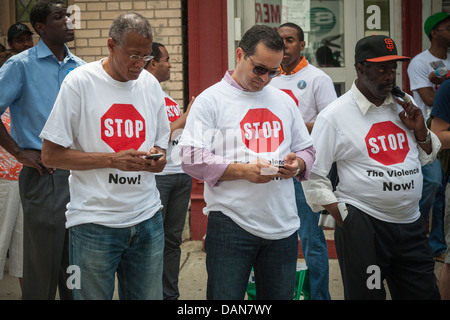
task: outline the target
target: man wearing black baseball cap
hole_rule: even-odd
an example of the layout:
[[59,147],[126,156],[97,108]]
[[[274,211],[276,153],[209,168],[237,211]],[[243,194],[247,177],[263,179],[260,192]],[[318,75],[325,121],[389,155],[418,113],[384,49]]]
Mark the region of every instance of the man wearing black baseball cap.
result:
[[16,54],[33,47],[33,40],[32,36],[33,34],[30,30],[25,24],[20,23],[12,24],[8,30],[7,39],[10,50],[5,51],[0,54],[0,66],[2,66],[6,60],[10,58],[12,55]]
[[12,51],[18,53],[28,49],[33,46],[33,41],[32,37],[33,33],[30,31],[29,27],[24,24],[20,23],[16,23],[11,26],[8,31],[8,43]]
[[[387,281],[392,299],[440,299],[434,271],[434,264],[426,237],[424,220],[420,219],[419,204],[422,187],[421,165],[434,160],[441,144],[436,136],[427,130],[423,114],[408,95],[404,95],[404,100],[396,100],[392,93],[396,81],[397,65],[399,61],[409,61],[408,57],[398,55],[396,44],[391,38],[379,35],[364,37],[355,46],[355,67],[358,75],[350,91],[330,104],[317,118],[312,136],[316,150],[316,158],[309,181],[303,182],[306,199],[314,212],[326,209],[336,221],[335,241],[344,287],[345,299],[387,299],[382,280]],[[331,166],[336,161],[340,181],[334,192],[328,176]]]

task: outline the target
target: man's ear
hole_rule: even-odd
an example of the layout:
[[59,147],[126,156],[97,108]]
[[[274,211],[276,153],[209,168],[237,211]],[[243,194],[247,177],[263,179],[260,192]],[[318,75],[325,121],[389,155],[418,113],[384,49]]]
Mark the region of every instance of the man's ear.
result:
[[437,32],[438,32],[437,28],[435,28],[431,30],[430,33],[430,38],[429,38],[431,42],[432,39],[437,37]]
[[305,48],[306,46],[306,42],[304,41],[300,41],[300,49],[301,53]]
[[246,54],[244,50],[242,48],[238,47],[236,51],[236,62],[239,63],[243,60]]
[[116,41],[113,39],[112,38],[108,38],[107,42],[107,46],[110,53],[114,51],[114,50],[117,45]]
[[364,67],[362,63],[357,63],[356,66],[356,70],[358,74],[360,74],[364,72]]
[[158,62],[154,59],[153,59],[149,61],[149,66],[152,66],[150,67],[155,68],[157,63]]
[[46,30],[46,26],[45,23],[37,22],[36,22],[34,26],[35,31],[40,35],[44,34]]

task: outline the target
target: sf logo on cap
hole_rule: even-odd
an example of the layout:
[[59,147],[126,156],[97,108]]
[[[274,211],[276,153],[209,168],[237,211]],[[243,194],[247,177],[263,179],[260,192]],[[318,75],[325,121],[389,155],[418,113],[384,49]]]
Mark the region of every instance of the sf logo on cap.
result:
[[389,38],[387,38],[386,40],[385,38],[386,48],[392,52],[395,48],[393,40]]

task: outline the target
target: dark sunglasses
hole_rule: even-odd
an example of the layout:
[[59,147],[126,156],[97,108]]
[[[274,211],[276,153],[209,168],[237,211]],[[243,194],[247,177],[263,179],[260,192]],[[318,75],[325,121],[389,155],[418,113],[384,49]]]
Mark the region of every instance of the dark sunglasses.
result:
[[253,71],[253,73],[259,76],[260,76],[264,75],[268,73],[268,77],[270,78],[274,78],[281,74],[282,71],[280,67],[276,70],[271,70],[264,67],[255,65],[255,64],[252,60],[249,55],[246,55],[254,66]]

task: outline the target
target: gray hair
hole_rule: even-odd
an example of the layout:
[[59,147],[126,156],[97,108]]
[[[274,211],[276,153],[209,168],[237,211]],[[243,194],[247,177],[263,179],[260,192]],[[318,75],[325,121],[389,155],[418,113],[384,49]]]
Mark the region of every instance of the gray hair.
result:
[[135,32],[144,38],[149,39],[153,39],[153,31],[151,26],[149,22],[145,17],[140,14],[133,12],[128,12],[122,14],[115,19],[112,24],[109,31],[109,37],[115,40],[118,45],[125,43],[127,35],[131,32]]

